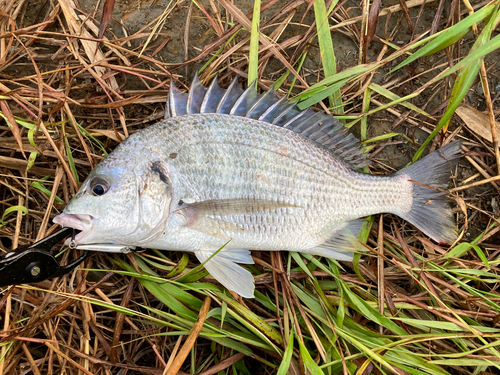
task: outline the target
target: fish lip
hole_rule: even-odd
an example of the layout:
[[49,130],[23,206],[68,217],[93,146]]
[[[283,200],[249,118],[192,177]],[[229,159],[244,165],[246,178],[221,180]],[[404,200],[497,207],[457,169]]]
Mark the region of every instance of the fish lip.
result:
[[[93,228],[94,224],[94,219],[92,215],[84,214],[72,214],[62,213],[56,216],[53,220],[54,223],[58,224],[62,227],[67,227],[76,229],[82,231],[76,235],[75,240],[77,244],[81,244],[85,236],[90,233]],[[69,246],[71,239],[67,239],[64,243]]]

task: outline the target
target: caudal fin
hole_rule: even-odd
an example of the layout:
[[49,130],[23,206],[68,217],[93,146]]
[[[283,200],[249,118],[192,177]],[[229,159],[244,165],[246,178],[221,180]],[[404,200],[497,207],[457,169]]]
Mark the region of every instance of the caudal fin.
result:
[[[456,238],[456,231],[453,217],[446,194],[430,188],[414,183],[412,195],[413,197],[413,203],[410,211],[402,217],[417,227],[434,240],[442,244],[450,244],[454,242]],[[421,160],[409,166],[398,172],[398,175],[408,175],[410,180],[417,181],[427,185],[441,189],[447,189],[447,182],[451,174],[454,160],[461,157],[461,142],[457,141],[448,144],[430,154]]]

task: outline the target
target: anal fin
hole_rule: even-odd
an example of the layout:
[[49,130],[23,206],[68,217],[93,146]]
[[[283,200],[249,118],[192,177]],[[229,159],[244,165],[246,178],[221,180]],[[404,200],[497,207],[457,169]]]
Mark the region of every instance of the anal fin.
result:
[[333,259],[347,261],[352,261],[354,252],[359,251],[364,251],[365,249],[359,243],[357,239],[362,227],[367,222],[357,219],[341,225],[326,242],[320,245],[302,252],[322,256]]
[[[246,298],[254,298],[254,279],[251,273],[236,263],[250,264],[254,263],[249,250],[239,249],[234,250],[222,250],[218,253],[205,264],[206,270],[218,281],[226,288]],[[213,255],[215,251],[203,250],[194,251],[199,261],[203,263]]]

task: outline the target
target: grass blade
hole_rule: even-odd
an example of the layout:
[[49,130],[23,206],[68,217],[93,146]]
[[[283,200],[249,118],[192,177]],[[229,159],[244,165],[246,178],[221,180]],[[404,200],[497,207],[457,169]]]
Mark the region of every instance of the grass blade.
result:
[[[325,77],[332,76],[337,72],[336,67],[336,62],[332,39],[329,27],[328,18],[328,14],[326,10],[325,0],[315,0],[314,3],[315,18],[319,44],[321,60]],[[336,108],[338,113],[342,114],[344,113],[340,90],[340,88],[336,88],[335,90],[330,90],[328,94],[330,106]],[[337,2],[337,0],[332,2],[330,9],[333,9]]]
[[251,34],[250,43],[249,57],[248,72],[248,82],[253,83],[258,77],[259,50],[260,19],[260,14],[261,0],[254,0],[254,9],[253,13]]
[[290,366],[292,358],[293,352],[294,332],[294,328],[292,327],[291,329],[289,338],[285,352],[277,373],[277,375],[286,375]]
[[24,215],[28,213],[28,209],[26,207],[22,206],[11,206],[4,211],[0,220],[0,227],[1,227],[5,225],[5,223],[4,221],[6,216],[12,212],[15,212],[19,211]]
[[429,42],[424,46],[389,72],[389,74],[394,72],[414,61],[424,56],[433,54],[455,43],[462,38],[467,33],[471,31],[472,25],[482,21],[484,19],[493,11],[495,6],[492,4],[483,8],[454,25],[439,33],[437,33],[421,41],[422,43]]
[[490,40],[492,32],[498,23],[500,16],[499,6],[497,4],[489,20],[480,35],[474,43],[468,56],[458,65],[462,65],[459,73],[456,79],[448,102],[447,109],[434,130],[421,146],[414,156],[413,161],[418,160],[427,146],[442,128],[445,132],[452,116],[460,104],[472,85],[478,74],[484,55],[491,51],[491,48],[496,49],[500,47],[500,35]]

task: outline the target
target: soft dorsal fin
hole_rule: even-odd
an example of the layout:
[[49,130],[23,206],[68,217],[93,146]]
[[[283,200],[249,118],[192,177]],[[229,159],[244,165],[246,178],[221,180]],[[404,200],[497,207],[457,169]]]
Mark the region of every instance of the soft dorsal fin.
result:
[[227,89],[220,88],[217,83],[217,75],[208,88],[204,87],[196,74],[188,94],[181,92],[174,84],[172,79],[165,112],[165,118],[200,113],[218,113],[227,114],[254,119],[285,128],[300,134],[326,148],[351,168],[357,169],[362,168],[368,164],[367,157],[359,143],[357,138],[347,132],[341,123],[330,115],[323,112],[316,112],[309,108],[305,110],[299,110],[295,103],[277,98],[273,89],[263,94],[256,93],[254,81],[245,91],[238,84],[238,77],[236,77]]

